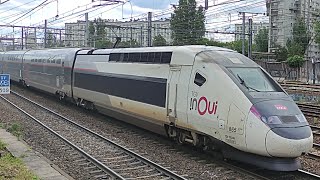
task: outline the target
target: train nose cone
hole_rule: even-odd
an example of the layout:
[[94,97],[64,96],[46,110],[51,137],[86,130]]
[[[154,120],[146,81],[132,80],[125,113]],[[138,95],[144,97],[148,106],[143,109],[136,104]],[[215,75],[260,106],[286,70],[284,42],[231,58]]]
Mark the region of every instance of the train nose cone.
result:
[[289,127],[291,128],[284,127],[274,128],[268,131],[266,138],[266,149],[268,153],[272,156],[277,157],[298,157],[302,155],[303,153],[307,153],[312,149],[313,143],[313,137],[310,126],[303,126],[301,127]]

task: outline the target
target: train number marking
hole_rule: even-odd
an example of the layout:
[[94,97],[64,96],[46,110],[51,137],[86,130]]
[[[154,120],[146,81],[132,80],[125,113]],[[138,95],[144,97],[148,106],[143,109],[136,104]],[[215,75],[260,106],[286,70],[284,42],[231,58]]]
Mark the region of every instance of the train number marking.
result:
[[235,127],[230,127],[229,126],[228,131],[232,133],[236,133],[237,132],[237,128]]
[[236,138],[232,136],[226,135],[225,136],[225,141],[228,143],[232,144],[236,144]]

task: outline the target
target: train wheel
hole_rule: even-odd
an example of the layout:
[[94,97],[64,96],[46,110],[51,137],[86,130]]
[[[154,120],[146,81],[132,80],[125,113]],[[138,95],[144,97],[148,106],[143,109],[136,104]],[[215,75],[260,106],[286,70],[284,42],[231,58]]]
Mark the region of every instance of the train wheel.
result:
[[183,145],[185,143],[184,138],[185,140],[185,135],[183,133],[179,132],[178,131],[176,139],[176,143],[179,145]]

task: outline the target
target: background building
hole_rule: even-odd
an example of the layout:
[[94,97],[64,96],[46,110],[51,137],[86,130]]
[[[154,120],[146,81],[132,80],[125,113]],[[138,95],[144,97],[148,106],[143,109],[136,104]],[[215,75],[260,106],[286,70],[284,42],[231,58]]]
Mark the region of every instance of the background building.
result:
[[[285,46],[288,38],[292,38],[293,24],[300,18],[304,19],[310,33],[314,35],[313,25],[316,20],[319,20],[320,4],[320,0],[267,0],[266,7],[267,5],[267,13],[269,17],[270,28],[269,29],[269,52],[273,52],[275,50],[275,46],[278,45]],[[319,57],[319,46],[312,41],[309,44],[307,58],[315,57]]]
[[25,34],[25,49],[33,49],[38,47],[37,44],[37,42],[36,31],[33,32],[31,31],[27,32]]
[[[252,23],[253,41],[255,37],[255,35],[257,35],[260,29],[264,28],[269,29],[269,23],[261,22],[259,23]],[[235,32],[238,33],[242,33],[242,27],[243,29],[242,24],[235,24]],[[240,34],[236,34],[235,37],[235,41],[242,40],[242,35]],[[245,25],[245,32],[246,34],[249,33],[249,25],[247,22]],[[245,36],[246,39],[248,39],[248,36]]]
[[[121,37],[121,41],[128,41],[133,40],[137,41],[139,45],[144,46],[148,46],[148,41],[147,37],[148,33],[148,21],[129,21],[125,22],[109,20],[105,22],[106,26],[106,35],[109,40],[114,43],[116,40],[116,36]],[[75,23],[65,23],[65,45],[72,47],[81,47],[85,46],[85,21],[78,21]],[[172,44],[171,35],[170,24],[170,20],[164,19],[165,20],[153,21],[152,20],[151,38],[153,39],[155,36],[160,35],[165,39],[168,44]],[[94,41],[94,39],[90,39],[90,41]]]
[[86,25],[85,21],[78,21],[74,23],[65,23],[65,46],[70,47],[82,47],[86,46],[85,43],[85,33]]

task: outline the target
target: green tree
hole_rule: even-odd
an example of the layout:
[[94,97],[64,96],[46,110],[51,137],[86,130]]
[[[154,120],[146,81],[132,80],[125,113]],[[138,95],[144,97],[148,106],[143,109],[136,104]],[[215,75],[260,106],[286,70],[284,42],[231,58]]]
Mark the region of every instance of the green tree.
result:
[[304,56],[305,50],[304,52],[304,48],[301,43],[289,40],[288,39],[287,44],[288,56],[291,57],[295,55]]
[[96,19],[92,22],[90,22],[89,27],[89,46],[95,46],[95,48],[108,48],[112,47],[112,43],[110,41],[106,36],[107,35],[106,32],[105,20],[104,20],[100,18]]
[[155,36],[153,39],[153,46],[166,46],[167,43],[166,42],[165,38],[159,34],[160,35]]
[[98,48],[111,48],[113,43],[108,40],[102,39],[97,39],[99,40],[95,41],[95,47]]
[[315,29],[314,27],[315,33],[315,42],[320,45],[320,21],[319,21],[315,23]]
[[136,47],[140,47],[139,43],[134,39],[133,39],[129,41],[128,41],[130,46],[129,47],[135,48]]
[[294,56],[289,57],[287,61],[287,62],[289,66],[290,67],[294,68],[298,68],[302,66],[304,62],[304,58],[303,57],[298,55],[294,55]]
[[56,35],[55,35],[49,30],[47,31],[46,40],[46,46],[47,48],[54,47],[57,45],[57,41],[56,43],[57,40]]
[[170,22],[170,27],[171,25],[173,44],[176,45],[182,45],[195,44],[204,36],[205,32],[205,26],[204,22],[205,20],[204,11],[202,7],[197,8],[197,5],[195,0],[179,0],[179,6],[175,9],[174,14]]
[[[289,51],[289,56],[297,55],[304,56],[305,53],[307,49],[309,42],[311,39],[311,34],[308,32],[307,27],[303,19],[298,19],[294,25],[293,27],[292,38],[293,39],[289,39],[287,43],[288,53]],[[296,51],[298,52],[295,52]]]
[[88,44],[87,45],[91,47],[95,46],[94,45],[94,42],[93,41],[95,37],[95,28],[94,23],[95,22],[91,21],[89,23],[89,28],[88,29],[89,33],[89,37]]
[[[237,52],[242,53],[242,40],[236,40],[238,41],[229,42],[227,43],[226,48],[227,48],[237,51]],[[245,40],[245,55],[249,54],[248,53],[248,40]]]
[[288,57],[286,62],[288,63],[289,67],[294,68],[296,69],[297,75],[295,78],[299,77],[299,73],[298,69],[303,65],[304,61],[304,56],[306,52],[308,46],[311,39],[311,37],[304,22],[304,20],[300,19],[298,19],[294,25],[293,27],[292,38],[287,40],[286,46],[287,46],[288,53]]
[[139,43],[134,39],[127,41],[121,41],[118,46],[120,48],[126,48],[135,47],[139,47]]
[[277,48],[275,52],[276,60],[279,62],[286,61],[288,57],[288,51],[286,47],[278,46],[277,47]]
[[260,29],[257,35],[256,35],[254,40],[255,42],[256,47],[256,51],[261,52],[268,52],[268,30],[265,28],[261,28],[263,29]]
[[221,42],[216,41],[205,38],[201,38],[198,42],[197,44],[202,45],[213,46],[222,47],[226,47],[227,45],[227,43]]
[[[225,46],[225,48],[231,49],[238,52],[238,53],[242,53],[242,40],[236,40],[238,41],[227,42]],[[247,56],[248,54],[248,40],[245,40],[245,54],[243,55]],[[252,46],[252,51],[256,51],[256,47],[254,43]]]

